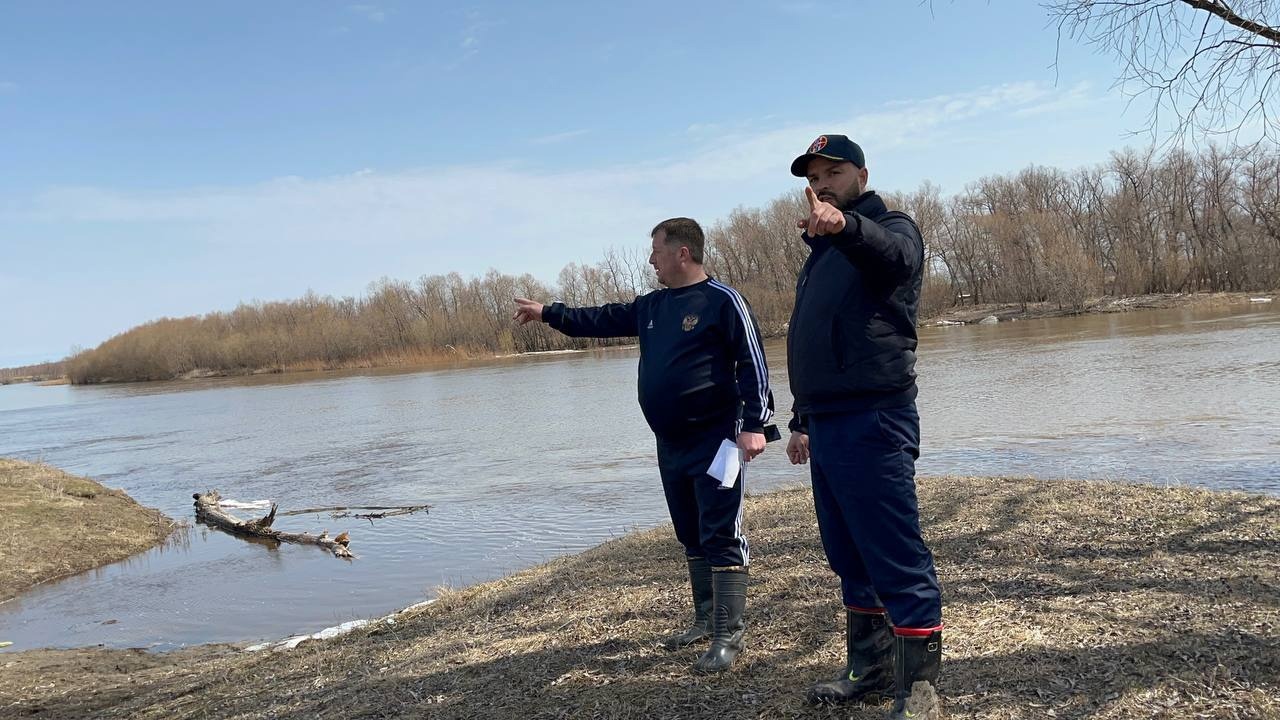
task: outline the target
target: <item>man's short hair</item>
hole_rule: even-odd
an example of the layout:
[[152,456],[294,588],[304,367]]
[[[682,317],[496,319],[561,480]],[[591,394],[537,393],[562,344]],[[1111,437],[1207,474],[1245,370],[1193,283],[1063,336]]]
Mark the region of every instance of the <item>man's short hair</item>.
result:
[[689,249],[692,261],[700,265],[703,263],[704,251],[704,234],[699,224],[693,219],[682,217],[678,217],[665,220],[657,224],[650,233],[651,239],[660,231],[665,232],[665,242],[670,246],[684,246]]

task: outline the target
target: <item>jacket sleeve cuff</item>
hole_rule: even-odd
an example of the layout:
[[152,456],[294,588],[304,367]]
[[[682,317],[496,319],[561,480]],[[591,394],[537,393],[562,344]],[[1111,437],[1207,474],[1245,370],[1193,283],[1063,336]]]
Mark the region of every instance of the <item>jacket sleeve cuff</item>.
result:
[[565,306],[563,302],[554,302],[543,307],[541,320],[553,328],[558,329],[561,323]]
[[792,432],[796,432],[804,434],[808,434],[807,423],[799,413],[796,413],[788,423],[788,429]]
[[[846,220],[845,228],[841,232],[826,236],[834,247],[838,249],[845,249],[853,246],[862,240],[862,216],[858,213],[850,211],[844,213]],[[802,234],[802,240],[811,241],[816,238],[806,230]]]
[[862,217],[858,212],[845,212],[846,224],[842,231],[831,236],[831,242],[834,247],[843,250],[854,246],[862,241]]

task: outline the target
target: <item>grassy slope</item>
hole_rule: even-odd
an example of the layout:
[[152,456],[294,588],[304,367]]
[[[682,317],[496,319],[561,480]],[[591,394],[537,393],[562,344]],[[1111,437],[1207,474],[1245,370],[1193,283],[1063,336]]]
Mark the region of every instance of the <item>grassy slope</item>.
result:
[[175,525],[157,511],[139,505],[121,491],[111,490],[89,479],[73,476],[46,465],[0,458],[0,601],[9,598],[38,583],[83,571],[125,558],[155,545],[169,535]]

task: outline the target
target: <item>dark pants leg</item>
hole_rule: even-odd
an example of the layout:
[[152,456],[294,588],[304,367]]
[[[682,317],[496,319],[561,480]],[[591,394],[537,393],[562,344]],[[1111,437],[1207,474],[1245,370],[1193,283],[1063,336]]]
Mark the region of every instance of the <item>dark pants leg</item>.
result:
[[689,557],[705,557],[713,567],[746,567],[749,563],[749,546],[741,530],[745,472],[741,473],[732,488],[721,488],[718,481],[706,473],[721,443],[727,436],[728,432],[679,442],[657,439],[658,463],[668,507],[677,537]]
[[815,507],[822,543],[831,568],[841,580],[843,602],[846,607],[864,610],[874,610],[882,607],[862,558],[853,540],[853,532],[846,523],[835,494],[817,454],[811,456],[810,468]]
[[914,404],[899,408],[813,416],[809,421],[812,472],[818,521],[830,564],[841,578],[845,605],[874,608],[882,601],[893,623],[901,628],[932,628],[941,625],[941,595],[931,554],[921,536],[914,477],[914,462],[919,453],[919,419]]

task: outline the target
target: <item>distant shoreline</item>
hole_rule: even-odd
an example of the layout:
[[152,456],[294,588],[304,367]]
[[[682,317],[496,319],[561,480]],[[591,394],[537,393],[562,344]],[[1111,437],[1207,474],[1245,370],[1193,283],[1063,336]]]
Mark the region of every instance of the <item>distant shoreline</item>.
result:
[[[1163,310],[1189,307],[1268,306],[1280,295],[1280,291],[1247,293],[1209,293],[1153,294],[1123,297],[1102,297],[1087,301],[1081,308],[1061,307],[1053,303],[1017,303],[962,305],[919,319],[918,327],[927,327],[978,324],[1148,310]],[[179,376],[162,380],[109,380],[84,384],[90,385],[177,381],[262,375],[299,375],[308,373],[371,369],[425,370],[455,368],[501,360],[558,356],[630,348],[633,344],[578,349],[566,349],[505,354],[497,354],[450,347],[440,351],[412,352],[399,355],[385,355],[329,365],[320,361],[306,362],[284,367],[248,368],[237,371],[192,370]],[[43,385],[62,385],[70,382],[66,376],[34,375],[9,378],[0,377],[0,385],[33,382]],[[784,337],[787,331],[785,327],[764,334],[770,339]]]
[[988,304],[955,307],[920,320],[919,327],[929,326],[982,323],[993,318],[998,322],[1098,314],[1120,313],[1147,310],[1162,310],[1192,307],[1223,307],[1241,305],[1269,306],[1280,292],[1234,293],[1145,294],[1136,296],[1096,298],[1085,303],[1081,308],[1061,307],[1053,303],[1027,303]]
[[69,379],[64,375],[28,375],[26,376],[18,376],[6,378],[0,378],[0,386],[14,384],[20,384],[33,383],[46,386],[52,386],[70,384]]

